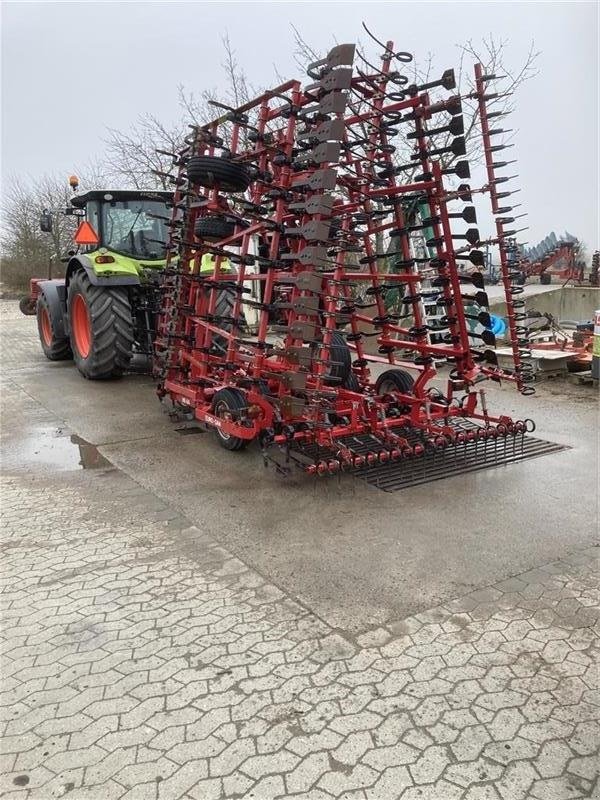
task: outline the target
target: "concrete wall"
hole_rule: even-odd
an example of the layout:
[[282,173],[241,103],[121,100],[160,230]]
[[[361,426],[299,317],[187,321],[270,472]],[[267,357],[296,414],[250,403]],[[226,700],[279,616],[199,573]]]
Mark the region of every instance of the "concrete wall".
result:
[[[534,286],[525,288],[526,307],[528,311],[534,310],[543,313],[549,313],[559,320],[567,320],[580,321],[593,319],[593,313],[596,309],[600,309],[600,288],[594,287],[547,287]],[[490,297],[490,309],[493,314],[505,316],[506,312],[506,306],[501,297]],[[535,289],[535,293],[528,291],[528,289]]]

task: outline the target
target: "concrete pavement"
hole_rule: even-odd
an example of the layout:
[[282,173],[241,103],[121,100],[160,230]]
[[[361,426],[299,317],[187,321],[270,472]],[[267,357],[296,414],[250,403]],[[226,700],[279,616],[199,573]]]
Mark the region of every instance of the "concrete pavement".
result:
[[285,483],[262,468],[258,454],[224,455],[207,434],[181,436],[161,412],[148,380],[138,375],[110,385],[84,382],[69,364],[48,364],[38,350],[32,322],[3,304],[3,414],[2,727],[2,796],[20,798],[239,798],[347,798],[352,800],[573,798],[594,796],[600,735],[597,660],[598,604],[593,429],[596,407],[590,390],[569,386],[570,398],[551,385],[528,401],[504,389],[489,394],[510,413],[537,418],[543,436],[573,447],[561,454],[388,495],[353,480],[304,484],[300,477]]

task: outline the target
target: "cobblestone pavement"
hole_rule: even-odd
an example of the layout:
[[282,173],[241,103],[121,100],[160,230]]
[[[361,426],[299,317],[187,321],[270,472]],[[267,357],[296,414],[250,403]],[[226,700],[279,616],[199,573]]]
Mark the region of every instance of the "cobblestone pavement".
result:
[[232,555],[170,506],[111,465],[90,470],[46,469],[21,461],[15,436],[32,425],[52,426],[64,437],[60,422],[8,378],[3,388],[5,454],[2,493],[2,651],[0,707],[1,796],[11,800],[69,798],[146,800],[268,798],[371,800],[562,800],[598,796],[599,697],[598,683],[599,582],[595,549],[586,549],[422,613],[350,636],[336,631]]

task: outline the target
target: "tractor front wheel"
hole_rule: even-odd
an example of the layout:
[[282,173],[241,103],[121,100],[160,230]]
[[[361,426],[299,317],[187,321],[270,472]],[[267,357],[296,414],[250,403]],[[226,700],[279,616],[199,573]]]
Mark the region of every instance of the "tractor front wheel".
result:
[[108,379],[121,376],[128,367],[131,360],[134,337],[133,317],[128,293],[126,287],[104,287],[94,286],[84,271],[79,271],[73,277],[69,285],[67,304],[71,345],[76,366],[84,377],[94,380]]
[[36,299],[32,298],[32,297],[28,295],[23,297],[19,301],[19,309],[21,313],[27,316],[36,316],[36,307],[37,303]]
[[60,321],[56,319],[56,309],[54,313],[43,292],[38,297],[36,304],[36,311],[39,337],[43,351],[47,359],[53,361],[68,360],[73,357],[69,340],[62,332],[62,325],[58,326]]

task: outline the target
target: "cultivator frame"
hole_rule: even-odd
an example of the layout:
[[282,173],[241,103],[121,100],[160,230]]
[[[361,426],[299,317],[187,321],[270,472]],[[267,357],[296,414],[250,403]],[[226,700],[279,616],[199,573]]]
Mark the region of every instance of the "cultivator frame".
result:
[[[385,43],[380,66],[375,68],[350,44],[335,46],[324,59],[309,66],[310,85],[290,80],[236,109],[218,105],[221,115],[204,126],[193,126],[183,149],[173,154],[175,197],[155,353],[155,370],[160,398],[169,398],[176,409],[215,429],[224,447],[235,451],[257,438],[267,460],[286,472],[293,463],[318,476],[416,458],[428,452],[460,452],[469,441],[498,452],[498,441],[522,436],[534,429],[533,421],[489,414],[481,381],[509,379],[528,392],[521,342],[515,350],[515,372],[501,371],[497,365],[483,280],[477,228],[455,233],[453,220],[476,221],[473,207],[453,211],[451,204],[472,199],[469,185],[447,186],[447,175],[470,178],[466,159],[445,168],[437,156],[466,154],[459,95],[433,101],[428,90],[439,87],[449,92],[455,88],[454,73],[448,69],[438,81],[412,86],[401,70],[413,57]],[[445,391],[432,387],[436,361],[443,358],[452,364]],[[416,230],[427,231],[428,258],[415,258],[410,235]],[[423,315],[423,298],[445,310],[435,327]],[[397,140],[415,145],[404,163],[398,163]],[[390,310],[385,298],[404,286],[400,307]],[[253,332],[248,329],[243,309],[258,313]],[[417,222],[408,209],[417,202],[427,211]],[[370,367],[383,364],[389,368],[375,380]],[[442,133],[449,140],[439,147],[433,139]],[[375,338],[378,353],[369,352],[368,342]],[[442,342],[431,343],[431,333],[441,334]],[[499,228],[498,240],[504,244],[507,235]],[[502,276],[510,274],[505,258]]]

